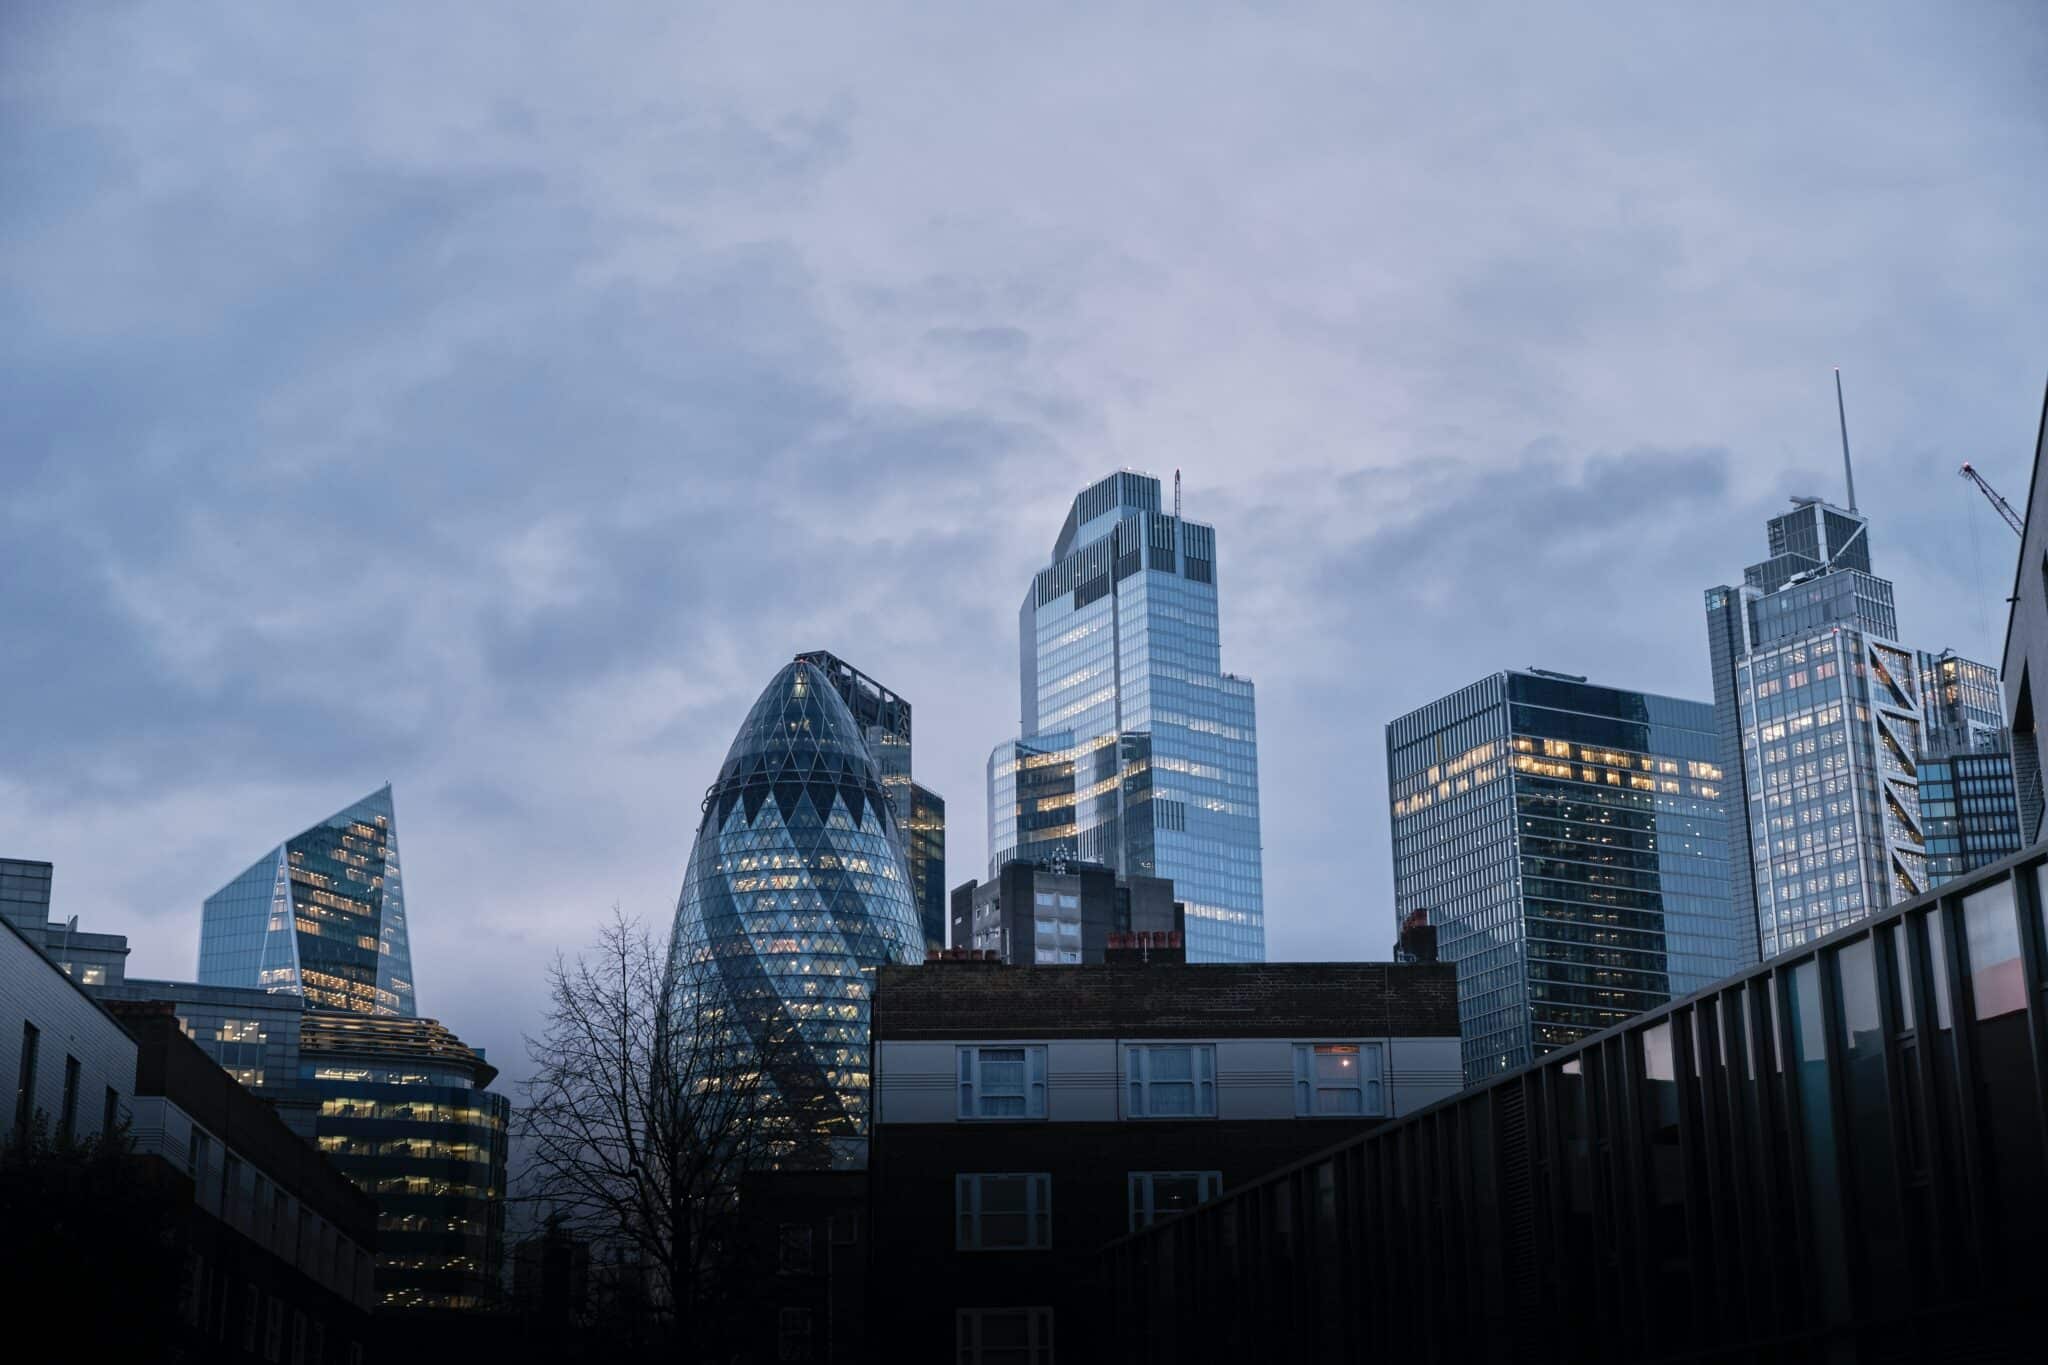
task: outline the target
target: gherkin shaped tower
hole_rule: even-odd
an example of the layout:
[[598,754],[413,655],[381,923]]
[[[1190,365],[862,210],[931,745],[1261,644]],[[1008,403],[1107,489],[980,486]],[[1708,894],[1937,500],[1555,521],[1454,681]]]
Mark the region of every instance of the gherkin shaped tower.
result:
[[799,660],[783,667],[753,705],[706,797],[677,912],[674,939],[679,978],[694,996],[699,1029],[715,1029],[735,1068],[760,1071],[766,1126],[778,1159],[789,1165],[851,1165],[863,1160],[869,1103],[869,1012],[874,967],[922,960],[924,940],[906,872],[904,835],[857,722],[823,673]]

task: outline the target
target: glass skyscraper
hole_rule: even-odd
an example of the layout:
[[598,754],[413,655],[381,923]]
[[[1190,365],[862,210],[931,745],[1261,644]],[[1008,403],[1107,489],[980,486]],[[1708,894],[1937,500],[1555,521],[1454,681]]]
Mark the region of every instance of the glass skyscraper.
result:
[[1438,959],[1457,963],[1464,1071],[1469,1083],[1509,1069],[1724,977],[1756,959],[1750,928],[1735,915],[1728,892],[1728,839],[1712,706],[1590,684],[1580,677],[1531,670],[1497,673],[1392,722],[1386,730],[1397,927],[1419,913],[1435,929]]
[[1047,567],[1038,571],[1019,611],[1021,738],[997,745],[988,762],[990,880],[1012,859],[1048,860],[1063,857],[1109,865],[1123,875],[1169,878],[1185,908],[1188,956],[1195,961],[1260,961],[1265,957],[1254,696],[1251,680],[1221,671],[1215,530],[1161,510],[1159,480],[1126,470],[1083,489],[1070,507]]
[[780,670],[748,713],[707,796],[677,910],[674,940],[679,975],[697,1002],[692,1018],[728,1038],[735,1068],[764,1067],[767,1129],[778,1161],[791,1166],[851,1166],[864,1162],[870,1087],[868,1022],[874,969],[885,963],[921,963],[926,939],[913,898],[894,806],[859,724],[824,671],[800,659]]
[[796,659],[817,666],[839,694],[860,728],[895,813],[897,829],[902,833],[913,901],[917,905],[927,948],[944,948],[947,916],[945,861],[945,802],[939,794],[917,783],[912,776],[914,741],[912,703],[828,651],[807,651]]
[[198,974],[199,983],[300,993],[311,1007],[378,1015],[416,1016],[416,1008],[391,788],[387,785],[273,848],[203,903]]
[[2005,723],[1997,673],[1993,667],[1946,652],[1940,655],[1918,654],[1920,685],[1926,718],[1919,784],[1922,820],[1927,842],[1929,886],[1936,887],[2015,852],[2022,847],[2011,734]]
[[[1761,955],[1771,957],[1925,891],[1936,881],[1922,791],[1930,760],[1940,765],[1944,804],[1953,799],[1950,756],[2004,743],[1997,697],[1986,665],[1913,651],[1900,643],[1891,582],[1873,574],[1867,521],[1858,511],[1804,496],[1767,524],[1769,556],[1745,570],[1743,585],[1711,587],[1705,595],[1721,755],[1731,827],[1744,834],[1731,840],[1732,879],[1738,911],[1755,922]],[[1951,876],[1966,858],[1959,840],[1944,832],[1941,871]]]

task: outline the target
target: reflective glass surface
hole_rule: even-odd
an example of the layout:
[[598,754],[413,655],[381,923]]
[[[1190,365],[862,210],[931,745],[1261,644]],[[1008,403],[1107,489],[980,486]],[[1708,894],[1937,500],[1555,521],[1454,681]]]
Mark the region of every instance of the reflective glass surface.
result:
[[747,716],[706,799],[677,911],[675,949],[685,979],[704,991],[708,1017],[729,1021],[736,1064],[765,1063],[771,1127],[781,1134],[781,1157],[792,1164],[852,1164],[861,1160],[869,1103],[868,1021],[873,968],[885,963],[914,963],[923,959],[924,934],[912,896],[896,814],[859,728],[842,700],[813,665],[798,661],[779,671]]
[[367,1014],[412,1017],[417,1013],[391,789],[387,785],[270,851],[203,903],[198,981],[203,984],[246,987],[304,995],[310,1006]]
[[1067,857],[1108,864],[1123,874],[1170,878],[1185,905],[1188,957],[1198,961],[1259,961],[1264,955],[1254,688],[1250,680],[1222,671],[1214,530],[1162,512],[1158,480],[1126,471],[1102,481],[1079,494],[1057,539],[1052,564],[1038,573],[1020,611],[1020,703],[1025,736],[997,747],[989,762],[990,878],[1010,859]]

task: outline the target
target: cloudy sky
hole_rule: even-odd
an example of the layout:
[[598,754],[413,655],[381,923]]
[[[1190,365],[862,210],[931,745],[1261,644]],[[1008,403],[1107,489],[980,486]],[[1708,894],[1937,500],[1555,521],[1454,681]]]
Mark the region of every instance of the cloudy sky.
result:
[[1406,6],[1014,6],[108,5],[16,0],[0,24],[0,853],[54,860],[57,911],[132,937],[135,974],[190,975],[201,899],[272,844],[388,779],[396,785],[422,1007],[509,1061],[539,1002],[541,968],[613,905],[667,922],[706,784],[757,689],[797,649],[831,647],[914,700],[919,776],[950,798],[952,882],[982,871],[985,754],[1017,725],[1014,611],[1075,490],[1119,465],[1185,477],[1188,514],[1217,526],[1226,666],[1257,679],[1271,956],[1383,956],[1390,940],[1383,723],[1494,668],[1532,664],[1679,695],[1708,696],[1701,589],[1737,577],[1787,493],[1840,487],[1831,366],[1843,367],[1862,498],[1910,642],[1996,658],[2015,542],[1953,471],[1967,457],[2020,500],[2048,372],[2048,20],[2036,3],[1677,8],[1506,6],[1450,24]]

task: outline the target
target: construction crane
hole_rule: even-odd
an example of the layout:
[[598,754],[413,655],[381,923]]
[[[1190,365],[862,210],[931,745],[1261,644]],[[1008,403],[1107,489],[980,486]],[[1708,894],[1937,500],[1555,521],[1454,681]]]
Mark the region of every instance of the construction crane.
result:
[[1961,465],[1959,472],[1961,476],[1974,483],[2014,533],[2024,537],[2024,521],[2011,506],[1974,468],[1970,463],[1966,462]]

